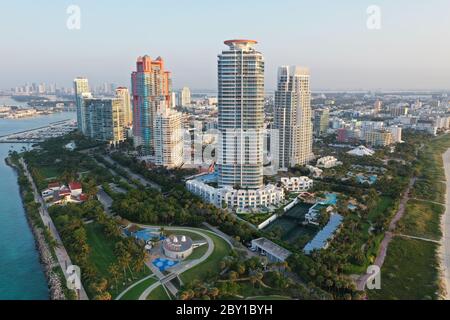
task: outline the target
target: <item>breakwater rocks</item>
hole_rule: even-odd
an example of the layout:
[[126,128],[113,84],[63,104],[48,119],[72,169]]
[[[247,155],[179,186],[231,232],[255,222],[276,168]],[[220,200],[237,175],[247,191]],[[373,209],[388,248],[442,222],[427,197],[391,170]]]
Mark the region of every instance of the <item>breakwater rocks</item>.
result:
[[[28,223],[34,236],[36,248],[39,254],[41,263],[43,267],[46,277],[49,289],[49,296],[51,300],[66,300],[64,289],[65,284],[62,283],[61,276],[53,270],[59,267],[58,263],[55,260],[50,250],[49,246],[41,228],[34,223],[26,209],[23,196],[23,190],[20,192],[25,213]],[[8,165],[14,169],[15,169],[18,174],[21,174],[21,170],[8,156],[5,160]]]
[[42,229],[32,226],[33,233],[35,237],[37,249],[40,255],[41,262],[44,268],[49,288],[50,296],[50,300],[66,300],[62,282],[61,281],[60,276],[52,269],[60,267],[52,255],[42,231]]

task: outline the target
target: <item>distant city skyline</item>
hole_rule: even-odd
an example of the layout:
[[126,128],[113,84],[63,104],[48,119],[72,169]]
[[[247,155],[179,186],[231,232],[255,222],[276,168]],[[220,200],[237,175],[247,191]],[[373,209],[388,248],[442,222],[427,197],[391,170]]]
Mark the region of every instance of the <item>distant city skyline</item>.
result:
[[[38,82],[54,83],[69,88],[73,79],[78,76],[86,77],[94,84],[109,83],[130,87],[129,73],[133,70],[136,57],[144,55],[163,56],[172,74],[174,88],[188,87],[194,90],[217,90],[217,52],[221,51],[223,39],[247,38],[258,40],[257,49],[265,53],[265,91],[275,90],[277,69],[282,65],[297,65],[307,67],[312,71],[311,86],[312,91],[328,90],[450,90],[450,45],[447,40],[450,23],[446,16],[450,9],[450,4],[447,0],[415,1],[400,0],[396,1],[343,1],[339,2],[290,0],[284,1],[242,1],[232,0],[222,3],[203,0],[192,1],[130,1],[125,4],[102,1],[55,1],[43,0],[38,2],[26,1],[3,3],[0,15],[0,27],[8,32],[2,32],[2,49],[0,89],[5,90],[26,83]],[[66,26],[68,5],[77,4],[81,10],[81,30],[69,30]],[[370,5],[378,5],[381,11],[381,30],[369,30],[366,24],[369,16],[366,11]],[[232,12],[233,24],[221,22],[226,11]]]

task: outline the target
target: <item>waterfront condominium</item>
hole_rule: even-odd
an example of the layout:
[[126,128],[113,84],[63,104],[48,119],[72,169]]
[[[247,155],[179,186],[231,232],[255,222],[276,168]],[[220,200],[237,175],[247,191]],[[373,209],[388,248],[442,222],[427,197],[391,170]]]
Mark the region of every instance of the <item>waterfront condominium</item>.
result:
[[126,126],[125,121],[126,115],[126,111],[123,99],[119,98],[108,99],[90,98],[84,99],[85,111],[84,115],[85,131],[85,135],[95,140],[107,142],[114,145],[125,140],[125,130]]
[[136,71],[132,72],[131,78],[132,84],[133,125],[133,131],[135,146],[142,146],[144,153],[149,156],[154,156],[155,152],[154,134],[155,122],[155,118],[157,110],[162,104],[166,107],[171,106],[170,100],[171,98],[171,89],[170,72],[164,69],[164,60],[160,57],[153,61],[150,56],[146,55],[137,59],[136,67]]
[[218,126],[220,133],[220,137],[218,145],[218,169],[219,177],[218,181],[219,187],[232,186],[239,186],[235,189],[260,189],[263,185],[263,151],[264,129],[264,59],[262,54],[254,49],[254,45],[258,42],[251,40],[229,40],[224,42],[229,48],[223,51],[218,57]]
[[183,124],[182,114],[173,109],[162,106],[157,110],[155,118],[154,141],[155,139],[155,152],[154,163],[160,166],[164,166],[168,168],[173,168],[182,166],[183,162],[183,150],[184,144],[182,122]]
[[178,105],[182,107],[190,106],[191,104],[191,92],[189,88],[187,87],[183,87],[181,91],[179,93],[179,98]]
[[310,77],[308,69],[295,66],[283,66],[278,69],[278,74],[277,89],[275,93],[274,118],[274,129],[278,130],[278,138],[279,144],[275,146],[278,152],[278,168],[282,170],[298,165],[305,165],[313,158],[312,147],[313,138],[312,133],[313,128],[311,118],[311,104]]
[[119,87],[115,89],[116,97],[117,98],[122,100],[122,105],[124,109],[124,118],[123,122],[126,127],[130,128],[132,125],[133,120],[132,117],[132,111],[131,107],[130,94],[128,88],[124,87]]
[[77,120],[78,130],[85,135],[86,131],[86,125],[84,121],[85,117],[84,112],[85,114],[84,98],[92,98],[89,87],[87,78],[77,77],[74,81],[74,88],[76,104],[77,116]]
[[326,134],[329,124],[329,110],[328,108],[324,108],[322,109],[318,109],[314,111],[314,132],[316,136],[321,136],[325,134]]

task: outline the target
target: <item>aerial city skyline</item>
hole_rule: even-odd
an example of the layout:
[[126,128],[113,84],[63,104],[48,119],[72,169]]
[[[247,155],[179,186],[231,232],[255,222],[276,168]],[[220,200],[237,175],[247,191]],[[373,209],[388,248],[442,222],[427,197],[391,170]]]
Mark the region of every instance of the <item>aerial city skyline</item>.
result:
[[[125,3],[79,0],[74,3],[44,0],[20,6],[10,1],[3,6],[0,24],[5,23],[0,70],[0,198],[0,300],[140,300],[168,315],[210,317],[214,315],[277,315],[283,305],[303,310],[308,301],[325,300],[450,300],[450,46],[448,40],[450,2],[446,1],[314,1],[228,1],[217,3],[204,0],[132,0]],[[207,300],[219,300],[222,312]],[[166,305],[156,303],[161,300],[172,300]]]

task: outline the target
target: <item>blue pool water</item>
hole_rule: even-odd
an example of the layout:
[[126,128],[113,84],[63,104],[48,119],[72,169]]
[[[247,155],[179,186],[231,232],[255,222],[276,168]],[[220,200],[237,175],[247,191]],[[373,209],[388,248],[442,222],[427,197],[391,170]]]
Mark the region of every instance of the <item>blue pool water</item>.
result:
[[332,193],[328,193],[324,196],[326,196],[326,200],[322,202],[323,204],[328,205],[336,205],[337,201],[337,194]]
[[169,268],[174,266],[179,263],[178,261],[174,261],[169,259],[162,258],[158,258],[152,261],[152,262],[155,267],[160,268],[158,269],[162,272]]
[[135,238],[142,240],[145,242],[149,241],[150,240],[161,240],[160,234],[159,230],[155,229],[149,229],[146,229],[138,231],[132,234]]

